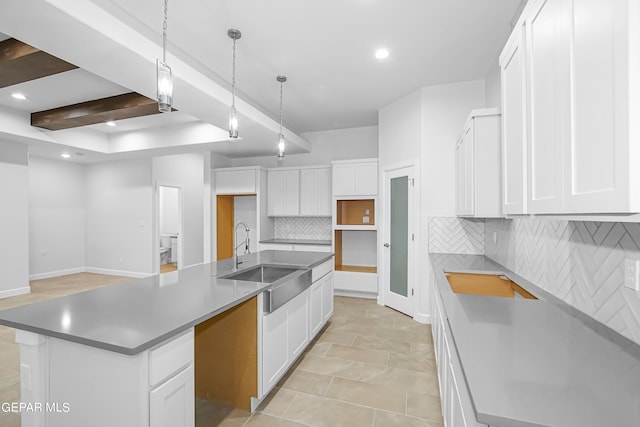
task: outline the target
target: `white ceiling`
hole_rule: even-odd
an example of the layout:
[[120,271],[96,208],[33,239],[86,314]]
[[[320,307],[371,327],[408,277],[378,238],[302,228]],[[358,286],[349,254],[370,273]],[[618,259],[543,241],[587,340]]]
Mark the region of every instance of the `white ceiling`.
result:
[[[96,124],[86,129],[109,134],[193,123],[200,119],[224,128],[231,67],[231,41],[226,34],[228,28],[239,28],[244,36],[237,42],[237,82],[239,97],[250,107],[238,110],[252,119],[240,123],[246,145],[211,144],[211,149],[234,157],[265,155],[273,150],[263,145],[276,133],[279,105],[279,85],[274,78],[281,73],[289,77],[284,89],[284,125],[295,133],[376,125],[378,109],[423,86],[484,78],[488,70],[496,65],[497,57],[511,29],[511,22],[522,0],[326,0],[319,2],[292,0],[197,0],[183,1],[169,0],[169,64],[191,80],[177,83],[174,98],[180,112],[119,121],[115,129]],[[153,96],[153,82],[148,77],[149,56],[161,56],[162,2],[158,0],[96,0],[73,6],[57,0],[26,0],[22,3],[0,6],[0,30],[93,72],[77,70],[0,90],[0,105],[28,112],[37,111],[131,91]],[[200,95],[216,92],[215,85],[205,88],[195,83],[194,70],[227,90],[211,105]],[[284,133],[294,141],[291,152],[305,152],[307,143],[294,134]],[[142,39],[125,39],[126,32],[112,27],[118,21],[136,32]],[[379,46],[389,49],[390,57],[382,62],[374,58],[374,52]],[[29,99],[19,103],[8,96],[18,89]],[[50,18],[55,8],[76,20]],[[94,33],[85,33],[81,24],[92,18]],[[112,43],[90,43],[91,36],[98,42],[110,39]],[[273,123],[266,122],[259,114],[265,114]],[[104,23],[106,29],[99,29],[94,23]],[[122,39],[115,40],[113,34],[122,34]]]

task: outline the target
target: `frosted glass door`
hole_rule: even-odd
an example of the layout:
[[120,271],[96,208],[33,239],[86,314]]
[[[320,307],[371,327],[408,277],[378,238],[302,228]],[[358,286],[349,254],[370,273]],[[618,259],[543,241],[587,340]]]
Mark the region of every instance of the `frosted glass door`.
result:
[[390,179],[390,215],[390,291],[404,297],[408,297],[408,184],[408,176]]

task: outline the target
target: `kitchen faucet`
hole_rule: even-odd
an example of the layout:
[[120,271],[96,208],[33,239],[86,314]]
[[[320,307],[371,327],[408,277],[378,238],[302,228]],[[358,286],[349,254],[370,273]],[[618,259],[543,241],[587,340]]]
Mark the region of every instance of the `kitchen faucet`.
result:
[[[245,246],[245,253],[250,253],[249,244],[250,240],[249,235],[250,228],[243,222],[241,221],[236,224],[234,231],[234,269],[238,269],[239,265],[244,261],[240,261],[237,252],[238,248],[243,245]],[[246,234],[246,239],[241,243],[237,245],[237,232],[239,226],[243,226]]]

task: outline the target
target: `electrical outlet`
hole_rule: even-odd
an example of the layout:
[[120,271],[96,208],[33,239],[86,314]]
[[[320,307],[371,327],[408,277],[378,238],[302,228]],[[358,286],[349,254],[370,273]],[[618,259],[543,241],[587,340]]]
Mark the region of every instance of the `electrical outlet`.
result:
[[40,255],[44,256],[48,255],[48,251],[47,249],[43,249],[40,251]]
[[636,291],[640,291],[640,260],[629,259],[625,259],[624,274],[624,285],[627,287]]
[[497,232],[495,231],[493,231],[492,236],[492,240],[493,244],[497,244]]
[[370,219],[369,216],[363,216],[362,219],[363,224],[368,224],[370,223]]

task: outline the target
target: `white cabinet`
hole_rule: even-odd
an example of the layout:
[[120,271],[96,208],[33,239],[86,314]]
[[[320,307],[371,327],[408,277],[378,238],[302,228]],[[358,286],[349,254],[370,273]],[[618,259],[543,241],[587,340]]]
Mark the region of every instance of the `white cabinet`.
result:
[[263,390],[268,391],[274,386],[287,369],[289,365],[287,342],[287,308],[284,306],[271,313],[265,314],[262,320],[262,331],[263,335],[262,344],[262,364]]
[[[596,214],[640,212],[640,170],[634,166],[640,163],[640,150],[636,149],[640,126],[636,119],[640,110],[640,45],[640,11],[635,0],[535,0],[528,3],[501,56],[503,113],[505,117],[503,159],[505,214]],[[526,188],[524,198],[520,198],[521,179],[518,169],[523,171]],[[520,148],[525,146],[526,167],[522,167]]]
[[287,305],[287,342],[288,356],[290,361],[294,361],[302,352],[309,342],[309,292],[308,290],[293,298]]
[[239,168],[237,169],[219,169],[215,171],[215,182],[216,194],[220,195],[245,194],[256,194],[256,168]]
[[463,133],[456,146],[456,210],[458,216],[471,216],[484,218],[501,216],[500,182],[500,115],[497,109],[484,109],[472,111],[463,129]]
[[156,427],[191,427],[195,425],[194,386],[194,367],[191,363],[189,366],[162,384],[150,391],[149,396],[149,417],[150,425]]
[[330,217],[332,212],[331,203],[331,168],[314,168],[310,169],[300,169],[300,216],[323,216]]
[[516,26],[500,58],[502,98],[502,210],[505,215],[520,214],[526,213],[526,176],[527,172],[526,165],[526,112],[525,61],[524,32],[521,26]]
[[337,161],[333,162],[332,183],[332,188],[333,196],[360,196],[377,195],[378,191],[378,164],[377,159],[366,159],[355,161]]
[[296,216],[300,215],[299,204],[300,180],[298,168],[291,170],[268,170],[268,177],[267,202],[267,212],[268,216]]
[[333,306],[334,296],[334,274],[335,273],[331,272],[322,278],[321,282],[322,284],[322,326],[327,322],[332,315],[334,310]]
[[333,312],[333,272],[330,272],[314,283],[311,288],[310,297],[310,317],[309,315],[310,322],[309,326],[310,330],[310,339],[313,339],[330,318]]

